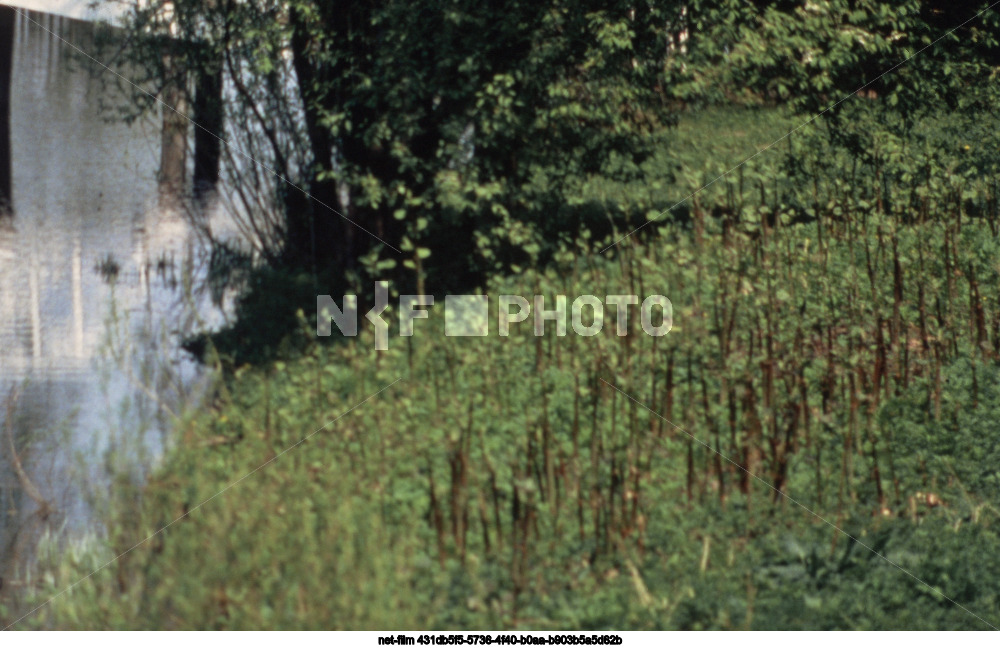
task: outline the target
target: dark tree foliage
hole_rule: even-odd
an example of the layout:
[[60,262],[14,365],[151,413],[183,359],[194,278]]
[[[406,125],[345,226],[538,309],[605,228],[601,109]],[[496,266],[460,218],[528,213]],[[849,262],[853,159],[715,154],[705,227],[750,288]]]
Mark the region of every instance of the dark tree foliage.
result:
[[[269,219],[276,234],[268,254],[276,263],[320,269],[389,271],[393,268],[412,279],[422,277],[423,260],[433,253],[471,274],[484,265],[475,241],[515,229],[514,222],[544,222],[550,200],[540,201],[538,188],[544,184],[548,200],[559,195],[567,177],[600,173],[613,152],[634,160],[644,155],[643,137],[667,119],[661,98],[662,27],[664,10],[652,4],[610,1],[340,2],[253,0],[246,2],[185,1],[136,4],[129,18],[130,55],[146,63],[150,79],[163,85],[181,69],[189,76],[222,61],[227,83],[233,143],[297,188],[242,171],[243,188],[273,187],[278,209]],[[165,57],[164,35],[171,43]]]

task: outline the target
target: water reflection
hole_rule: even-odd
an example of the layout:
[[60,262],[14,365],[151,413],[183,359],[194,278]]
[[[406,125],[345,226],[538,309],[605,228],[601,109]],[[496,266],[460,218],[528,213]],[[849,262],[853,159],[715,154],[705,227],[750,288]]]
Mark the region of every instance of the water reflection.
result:
[[[15,559],[26,556],[41,524],[66,524],[72,529],[86,527],[93,515],[85,492],[102,489],[110,462],[133,462],[138,475],[161,450],[170,415],[190,393],[196,368],[175,352],[177,337],[218,317],[191,287],[199,279],[206,246],[176,209],[164,209],[158,187],[162,117],[154,115],[126,126],[109,107],[126,100],[115,84],[94,76],[50,30],[85,50],[94,43],[93,27],[80,21],[31,12],[26,17],[0,7],[0,58],[8,45],[6,107],[9,136],[7,151],[0,131],[0,255],[0,396],[4,425],[0,454],[0,577],[14,582]],[[208,204],[208,219],[220,219]],[[8,180],[3,179],[5,156]]]
[[10,132],[10,92],[16,15],[12,8],[0,6],[0,232],[9,228],[9,218],[12,207],[11,202],[11,182],[10,155],[11,151]]

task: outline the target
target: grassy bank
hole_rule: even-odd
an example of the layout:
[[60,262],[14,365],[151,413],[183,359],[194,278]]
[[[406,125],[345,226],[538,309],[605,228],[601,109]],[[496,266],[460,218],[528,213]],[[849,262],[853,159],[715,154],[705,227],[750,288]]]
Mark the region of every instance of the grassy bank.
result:
[[[410,338],[390,338],[390,350],[376,353],[370,330],[344,344],[318,345],[310,312],[301,319],[302,357],[239,370],[220,384],[212,407],[178,423],[176,448],[144,490],[115,493],[119,513],[108,522],[109,543],[54,556],[41,570],[39,602],[124,552],[128,553],[60,596],[24,624],[62,628],[274,628],[985,629],[1000,622],[1000,437],[1000,265],[989,201],[967,186],[952,215],[946,190],[904,202],[904,186],[940,182],[931,175],[869,182],[863,164],[810,186],[800,181],[812,162],[832,165],[842,153],[791,144],[784,155],[759,159],[736,178],[710,187],[683,218],[655,223],[603,255],[586,239],[556,245],[553,264],[496,276],[484,290],[490,295],[545,295],[550,309],[555,295],[665,294],[673,303],[673,329],[664,337],[645,336],[633,310],[627,335],[617,336],[611,309],[598,336],[533,336],[529,321],[484,338],[445,337],[441,302]],[[663,169],[648,184],[664,183],[641,209],[659,210],[730,158],[705,148],[673,178]],[[718,119],[683,124],[675,138],[681,152],[687,132],[719,147],[744,147],[708,132]]]

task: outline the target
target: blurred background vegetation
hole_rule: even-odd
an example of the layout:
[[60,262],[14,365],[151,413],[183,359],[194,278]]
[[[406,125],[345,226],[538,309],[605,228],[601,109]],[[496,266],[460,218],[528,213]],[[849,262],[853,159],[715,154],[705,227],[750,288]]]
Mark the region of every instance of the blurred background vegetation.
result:
[[[75,585],[21,624],[59,628],[265,628],[990,629],[1000,623],[1000,258],[997,240],[1000,86],[999,14],[982,2],[820,0],[645,2],[430,2],[334,3],[302,1],[136,4],[122,53],[146,64],[149,83],[183,88],[182,70],[220,69],[232,88],[223,109],[242,149],[307,192],[297,191],[231,151],[227,173],[251,246],[219,241],[214,280],[243,288],[236,325],[187,344],[221,372],[206,407],[179,418],[172,450],[146,486],[114,489],[104,537],[43,547],[33,574],[38,602]],[[447,338],[434,315],[378,353],[366,329],[358,339],[325,341],[314,335],[315,295],[357,292],[364,307],[375,279],[391,279],[395,294],[466,292],[530,295],[664,294],[673,302],[673,330],[663,339],[643,335],[634,316],[628,335],[537,337],[515,326],[508,338]]]

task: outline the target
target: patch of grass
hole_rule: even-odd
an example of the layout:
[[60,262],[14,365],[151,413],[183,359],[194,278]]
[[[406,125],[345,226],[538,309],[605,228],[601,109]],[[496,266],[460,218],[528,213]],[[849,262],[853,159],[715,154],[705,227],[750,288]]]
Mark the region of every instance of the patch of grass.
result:
[[[748,628],[981,629],[1000,620],[996,587],[1000,544],[991,425],[1000,350],[1000,272],[995,225],[987,213],[949,212],[947,191],[931,196],[926,218],[911,210],[906,188],[931,188],[936,175],[904,177],[905,158],[871,156],[854,165],[844,148],[794,148],[718,185],[686,222],[665,220],[605,255],[594,255],[592,239],[553,245],[552,263],[496,275],[484,287],[495,310],[498,295],[568,296],[568,336],[533,336],[530,320],[498,337],[495,314],[488,338],[445,337],[440,302],[411,338],[391,338],[389,351],[376,353],[370,329],[346,345],[317,345],[311,322],[289,327],[286,339],[299,355],[235,369],[211,411],[192,414],[178,430],[179,444],[145,489],[141,515],[111,517],[107,548],[53,560],[43,569],[39,597],[166,526],[162,532],[56,601],[33,623],[62,628],[458,628],[659,629]],[[645,336],[634,308],[625,335],[616,335],[612,309],[596,337],[573,335],[569,307],[577,295],[663,294],[673,302],[673,330],[664,337]],[[684,182],[696,185],[725,156],[785,128],[785,116],[757,124],[743,113],[729,116],[734,138],[712,137],[726,118],[707,113],[678,128],[676,139],[712,142],[712,163],[685,165],[690,177],[659,175],[664,197]],[[827,165],[841,170],[810,187],[799,181]],[[881,183],[865,182],[859,168],[880,170]]]

